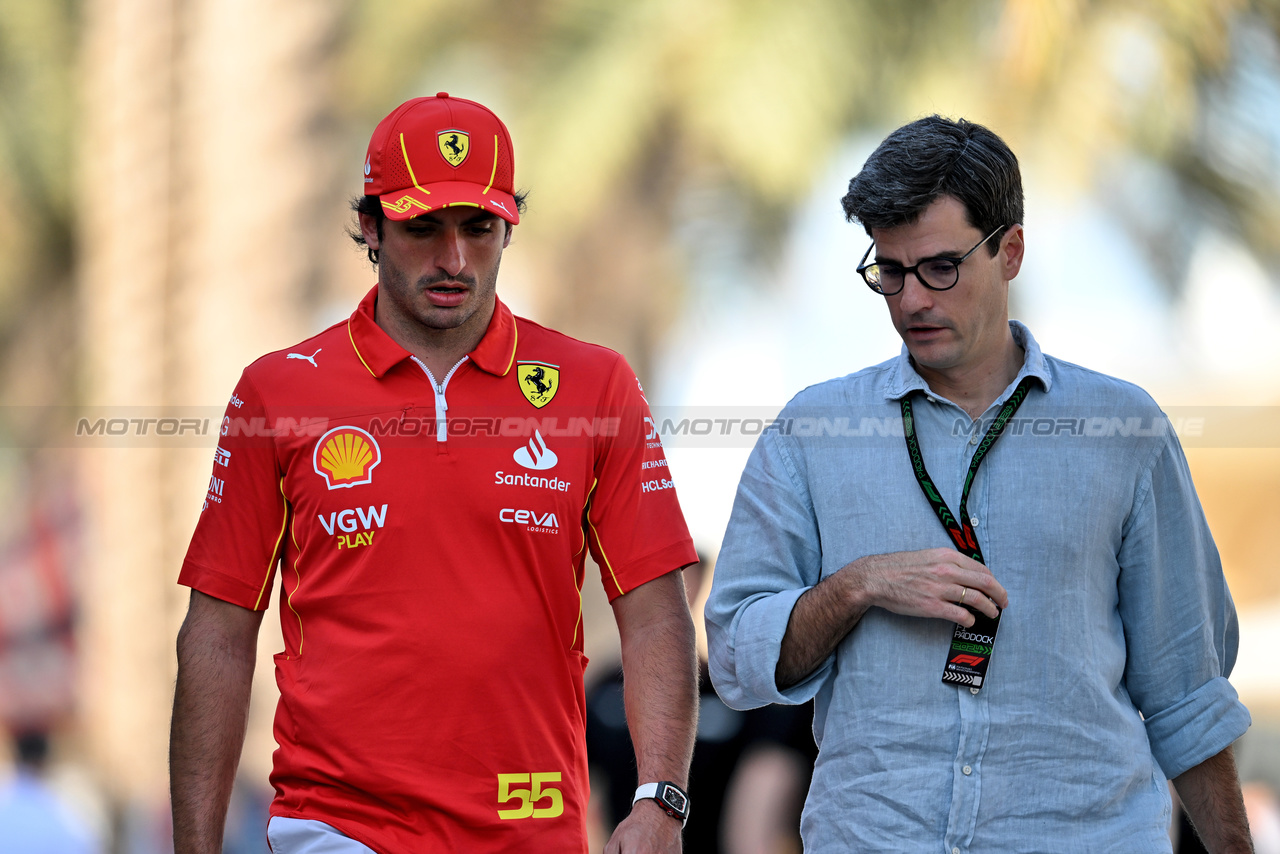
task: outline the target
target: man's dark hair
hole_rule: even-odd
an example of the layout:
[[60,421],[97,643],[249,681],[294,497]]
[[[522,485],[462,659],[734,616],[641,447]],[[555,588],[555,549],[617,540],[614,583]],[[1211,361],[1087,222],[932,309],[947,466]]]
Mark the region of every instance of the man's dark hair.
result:
[[16,759],[20,765],[39,770],[46,764],[49,752],[49,739],[47,733],[39,730],[16,732],[13,737]]
[[935,115],[909,123],[890,134],[870,156],[859,173],[850,181],[848,192],[841,201],[848,222],[859,221],[870,236],[872,228],[891,228],[912,223],[940,196],[953,196],[965,206],[968,222],[985,236],[1000,228],[1001,234],[986,244],[990,255],[995,255],[1005,227],[1023,222],[1024,202],[1018,159],[1000,137],[982,125],[960,119],[955,121]]
[[[354,228],[348,230],[348,234],[357,245],[365,248],[369,261],[376,267],[378,260],[378,251],[368,246],[360,228],[358,214],[367,214],[375,218],[377,234],[381,241],[383,234],[383,223],[386,217],[378,195],[361,195],[353,197],[350,204],[352,211],[357,214],[357,220]],[[520,214],[524,214],[526,207],[527,191],[517,191],[513,196],[517,210]]]

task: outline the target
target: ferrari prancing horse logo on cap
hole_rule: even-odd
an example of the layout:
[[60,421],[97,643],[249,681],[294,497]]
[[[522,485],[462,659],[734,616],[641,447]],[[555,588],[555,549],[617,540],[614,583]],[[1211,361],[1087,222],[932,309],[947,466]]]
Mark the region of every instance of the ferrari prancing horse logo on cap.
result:
[[469,152],[469,134],[461,130],[450,129],[437,133],[439,151],[446,161],[453,167],[459,167],[466,159]]
[[559,366],[536,362],[519,362],[517,366],[517,376],[521,392],[532,405],[539,409],[547,405],[555,396],[559,386]]

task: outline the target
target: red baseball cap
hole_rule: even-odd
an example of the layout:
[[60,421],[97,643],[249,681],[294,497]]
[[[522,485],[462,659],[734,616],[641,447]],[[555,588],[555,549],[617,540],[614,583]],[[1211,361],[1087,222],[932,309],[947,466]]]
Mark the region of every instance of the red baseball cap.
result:
[[510,135],[504,124],[492,111],[478,103],[439,92],[436,96],[415,98],[400,105],[379,123],[371,139],[363,167],[365,195],[378,195],[387,218],[400,222],[431,210],[457,205],[475,206],[491,212],[515,225],[520,221],[514,197],[514,160]]

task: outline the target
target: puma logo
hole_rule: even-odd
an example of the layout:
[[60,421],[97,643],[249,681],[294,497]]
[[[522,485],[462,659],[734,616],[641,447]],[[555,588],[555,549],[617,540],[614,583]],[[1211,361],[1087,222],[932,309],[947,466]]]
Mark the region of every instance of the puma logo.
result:
[[313,367],[318,367],[315,358],[322,348],[318,348],[314,353],[309,356],[298,353],[288,353],[286,359],[295,359],[304,360],[310,362]]

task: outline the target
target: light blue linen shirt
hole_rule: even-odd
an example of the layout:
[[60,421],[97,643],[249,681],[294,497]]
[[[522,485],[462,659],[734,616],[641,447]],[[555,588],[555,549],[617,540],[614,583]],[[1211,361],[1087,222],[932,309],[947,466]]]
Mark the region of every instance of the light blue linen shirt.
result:
[[[1017,377],[976,423],[956,405],[932,393],[906,356],[807,389],[795,397],[757,444],[743,473],[706,609],[712,681],[723,700],[735,709],[816,699],[814,730],[820,751],[801,823],[806,852],[893,851],[970,852],[1169,852],[1170,801],[1166,781],[1220,751],[1246,731],[1251,719],[1227,679],[1237,654],[1238,632],[1233,603],[1179,443],[1154,401],[1137,386],[1043,355],[1025,325],[1009,324],[1026,357]],[[914,478],[902,434],[899,399],[911,395],[925,466],[954,513],[973,451],[998,409],[1026,375],[1039,380],[979,469],[967,504],[984,557],[1010,596],[982,691],[941,683],[953,624],[871,608],[826,661],[803,682],[780,692],[774,678],[782,638],[796,599],[820,580],[863,556],[952,545]]]
[[19,769],[13,779],[0,785],[0,852],[7,854],[94,854],[100,850],[89,830],[67,805],[49,787],[38,775],[26,769]]

